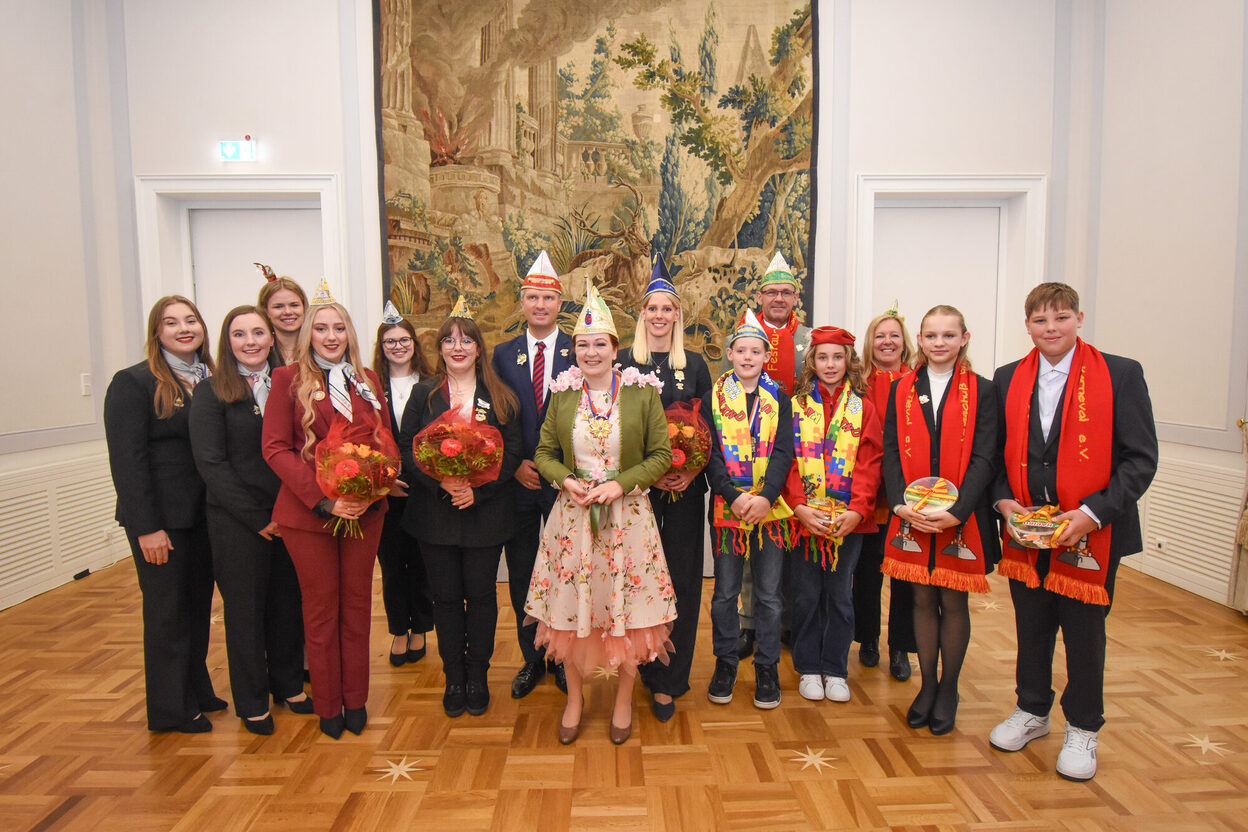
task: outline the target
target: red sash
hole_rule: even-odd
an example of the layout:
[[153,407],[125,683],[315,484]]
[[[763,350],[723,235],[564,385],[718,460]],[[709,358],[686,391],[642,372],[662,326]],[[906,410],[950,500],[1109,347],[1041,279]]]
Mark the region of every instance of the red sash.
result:
[[792,395],[796,377],[796,364],[794,342],[794,337],[799,325],[795,311],[785,326],[779,328],[773,327],[760,313],[758,317],[769,340],[770,350],[767,361],[764,366],[765,371],[788,395]]
[[[943,554],[944,549],[956,540],[957,527],[933,535],[911,532],[921,551],[908,553],[890,542],[900,533],[900,519],[894,515],[890,519],[882,571],[892,577],[920,584],[940,586],[963,591],[988,592],[983,547],[975,515],[972,513],[962,528],[962,544],[976,556],[974,560],[963,560],[954,555]],[[977,413],[978,378],[960,365],[951,378],[944,415],[940,422],[940,475],[960,485],[963,481],[970,461]],[[915,388],[917,371],[896,382],[896,421],[900,461],[904,479],[908,483],[934,473],[930,471],[931,443],[926,421]],[[936,566],[929,574],[928,567],[934,549]]]
[[[1057,499],[1062,512],[1078,509],[1084,497],[1107,487],[1111,472],[1114,393],[1105,357],[1095,348],[1078,338],[1065,389],[1056,466]],[[1004,455],[1007,478],[1014,497],[1025,506],[1033,505],[1027,482],[1027,459],[1032,395],[1039,369],[1039,350],[1034,349],[1016,366],[1005,401],[1006,433]],[[1097,569],[1082,568],[1059,557],[1069,549],[1052,549],[1044,585],[1047,590],[1088,603],[1109,605],[1109,597],[1105,587],[1110,549],[1110,530],[1108,524],[1088,535],[1086,551],[1095,561]],[[1019,549],[1005,533],[1000,573],[1034,588],[1040,584],[1036,567],[1038,549]]]
[[[867,378],[868,395],[875,407],[875,411],[882,425],[885,415],[892,382],[896,379],[914,372],[903,364],[901,369],[897,371],[882,371],[873,367]],[[877,497],[875,511],[875,521],[878,526],[884,526],[889,517],[890,511],[882,477]]]

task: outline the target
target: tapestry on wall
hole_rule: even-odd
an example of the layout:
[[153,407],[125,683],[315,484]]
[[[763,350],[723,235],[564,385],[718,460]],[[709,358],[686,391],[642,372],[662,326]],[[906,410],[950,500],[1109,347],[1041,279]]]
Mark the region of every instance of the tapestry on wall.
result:
[[519,282],[542,248],[547,250],[565,288],[561,324],[570,331],[590,276],[611,305],[623,345],[630,341],[655,253],[662,253],[683,299],[687,346],[718,362],[724,342],[775,251],[782,252],[810,298],[811,166],[816,95],[812,70],[813,24],[810,4],[791,0],[497,0],[380,0],[379,56],[390,298],[424,336],[425,349],[462,292],[491,346],[511,337],[524,325],[518,304]]

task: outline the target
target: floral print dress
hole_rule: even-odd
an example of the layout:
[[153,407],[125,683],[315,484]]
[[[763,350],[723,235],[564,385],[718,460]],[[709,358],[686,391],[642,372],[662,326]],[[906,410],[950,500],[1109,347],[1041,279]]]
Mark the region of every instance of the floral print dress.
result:
[[[675,596],[649,498],[644,494],[627,495],[597,510],[597,518],[591,517],[594,507],[580,507],[567,492],[561,492],[545,525],[524,609],[538,623],[536,642],[554,661],[573,661],[583,674],[597,667],[615,667],[657,660],[666,663],[670,645],[668,635],[676,615]],[[574,421],[572,442],[576,475],[591,486],[615,477],[618,469],[622,439],[618,406],[612,406],[609,391],[582,393]],[[598,415],[591,411],[588,395],[592,395]],[[609,415],[604,419],[601,414],[610,406]]]

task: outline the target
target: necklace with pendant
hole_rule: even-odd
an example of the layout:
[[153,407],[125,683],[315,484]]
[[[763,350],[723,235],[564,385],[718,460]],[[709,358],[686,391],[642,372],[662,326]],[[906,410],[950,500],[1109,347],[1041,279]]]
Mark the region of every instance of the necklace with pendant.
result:
[[589,388],[587,382],[583,382],[583,388],[590,412],[590,420],[588,426],[588,430],[592,438],[603,440],[609,436],[611,428],[610,421],[610,416],[615,406],[618,397],[619,385],[619,375],[613,374],[609,402],[601,414],[595,406],[593,394]]

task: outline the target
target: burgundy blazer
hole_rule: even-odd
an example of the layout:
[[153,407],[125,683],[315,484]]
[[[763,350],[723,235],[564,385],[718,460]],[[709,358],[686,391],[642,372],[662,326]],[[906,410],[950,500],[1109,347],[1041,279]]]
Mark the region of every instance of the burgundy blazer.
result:
[[[293,397],[292,385],[296,368],[288,366],[274,369],[271,378],[271,391],[266,403],[262,435],[262,455],[282,482],[273,510],[272,519],[281,526],[326,533],[325,519],[314,512],[312,508],[325,496],[316,481],[315,461],[302,459],[301,453],[304,437],[302,423],[304,409]],[[326,397],[313,403],[316,411],[312,429],[318,440],[325,437],[333,420],[334,412],[326,391]],[[352,388],[351,393],[353,414],[379,419],[385,429],[390,430],[389,408],[384,406],[377,411]],[[374,502],[362,518],[360,523],[379,522],[387,507],[387,499]],[[365,370],[376,390],[382,389],[376,375],[370,370]]]

